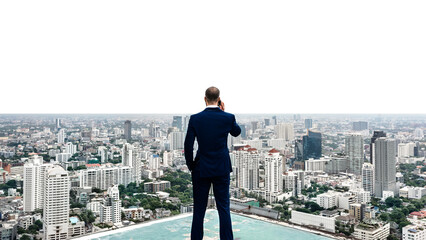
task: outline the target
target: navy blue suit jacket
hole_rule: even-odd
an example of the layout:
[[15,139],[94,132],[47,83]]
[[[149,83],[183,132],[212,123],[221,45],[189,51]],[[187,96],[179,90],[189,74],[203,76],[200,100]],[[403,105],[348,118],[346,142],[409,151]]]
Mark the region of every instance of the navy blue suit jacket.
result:
[[[205,110],[190,117],[189,123],[184,145],[184,150],[186,163],[190,171],[192,171],[199,164],[200,177],[207,177],[224,176],[232,172],[232,168],[227,144],[228,134],[230,134],[235,137],[241,133],[241,129],[236,122],[235,116],[233,114],[227,113],[218,108],[206,108]],[[195,159],[193,157],[193,147],[195,139],[197,137],[198,149]]]

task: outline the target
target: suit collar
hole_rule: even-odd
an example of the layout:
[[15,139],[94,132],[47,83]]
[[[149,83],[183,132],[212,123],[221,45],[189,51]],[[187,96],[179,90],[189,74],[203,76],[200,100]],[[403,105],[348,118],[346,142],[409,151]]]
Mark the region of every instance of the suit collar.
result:
[[205,111],[223,111],[218,107],[216,108],[205,108],[204,112]]

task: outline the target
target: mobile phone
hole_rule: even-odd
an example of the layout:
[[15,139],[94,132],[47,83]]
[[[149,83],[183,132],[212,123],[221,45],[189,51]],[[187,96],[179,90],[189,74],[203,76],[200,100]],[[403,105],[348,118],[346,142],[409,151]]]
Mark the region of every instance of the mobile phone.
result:
[[220,108],[221,104],[221,100],[219,100],[218,105]]

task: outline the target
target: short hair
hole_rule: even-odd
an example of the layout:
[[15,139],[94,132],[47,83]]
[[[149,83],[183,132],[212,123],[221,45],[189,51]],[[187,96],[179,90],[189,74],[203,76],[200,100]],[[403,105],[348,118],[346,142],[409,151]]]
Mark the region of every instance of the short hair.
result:
[[207,102],[212,103],[217,101],[219,97],[220,93],[219,89],[213,86],[208,88],[207,89],[205,92],[205,96],[207,100]]

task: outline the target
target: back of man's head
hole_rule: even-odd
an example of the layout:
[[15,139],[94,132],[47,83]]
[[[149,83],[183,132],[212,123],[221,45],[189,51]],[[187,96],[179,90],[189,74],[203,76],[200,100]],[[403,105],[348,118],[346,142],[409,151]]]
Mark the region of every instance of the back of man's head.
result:
[[205,92],[205,96],[208,103],[213,103],[217,102],[219,97],[220,93],[219,89],[213,86],[211,87],[209,87]]

